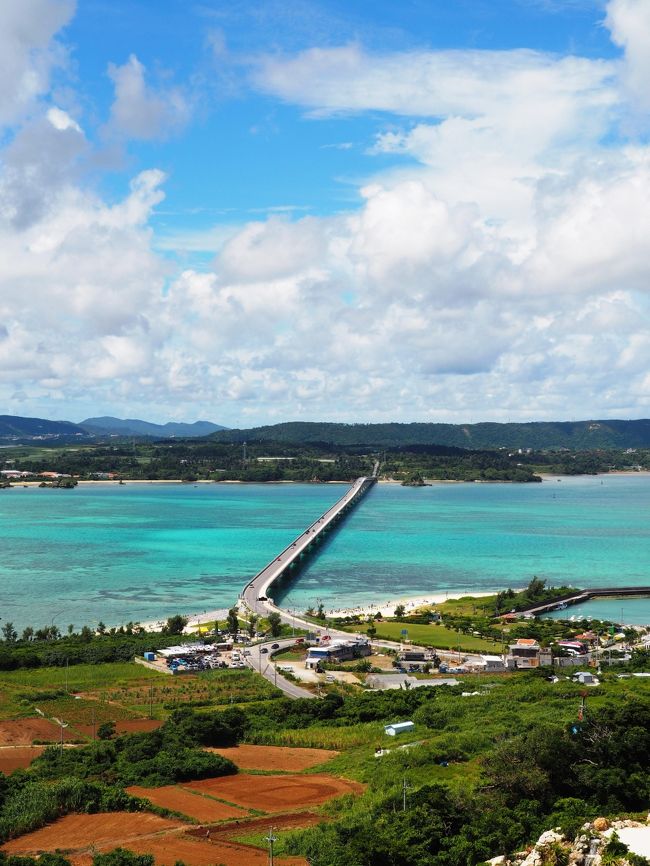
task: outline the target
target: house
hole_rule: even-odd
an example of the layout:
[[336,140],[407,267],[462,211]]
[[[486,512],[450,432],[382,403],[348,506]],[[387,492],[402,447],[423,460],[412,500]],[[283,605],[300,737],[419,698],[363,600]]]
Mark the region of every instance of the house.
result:
[[591,644],[595,643],[597,640],[597,635],[592,631],[586,631],[586,632],[579,634],[575,636],[575,640],[582,643]]
[[416,727],[413,721],[405,721],[386,725],[385,728],[385,734],[391,736],[395,736],[412,731]]
[[305,664],[307,668],[315,668],[321,663],[346,661],[371,655],[370,640],[362,638],[345,640],[334,640],[325,645],[313,646],[309,648]]
[[539,643],[534,639],[529,639],[521,638],[516,643],[509,646],[509,652],[506,658],[506,664],[509,669],[527,669],[550,665],[552,664],[552,659],[551,650],[540,647]]
[[597,677],[592,673],[587,671],[579,671],[573,675],[573,680],[583,685],[594,686],[599,685],[599,681]]
[[501,656],[493,655],[481,655],[479,660],[475,666],[485,672],[499,672],[504,671],[506,667],[503,659]]

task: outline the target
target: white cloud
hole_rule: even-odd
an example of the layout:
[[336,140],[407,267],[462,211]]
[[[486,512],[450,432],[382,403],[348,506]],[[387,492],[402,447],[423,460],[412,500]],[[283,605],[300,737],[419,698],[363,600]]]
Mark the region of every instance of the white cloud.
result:
[[611,103],[615,95],[605,87],[614,72],[613,64],[603,61],[572,57],[559,58],[529,50],[493,51],[424,51],[377,55],[368,54],[355,44],[341,47],[309,49],[292,57],[261,57],[254,74],[254,82],[261,89],[292,103],[304,106],[318,115],[340,112],[378,110],[404,116],[429,117],[463,116],[470,117],[507,115],[515,104],[523,111],[523,115],[507,118],[510,123],[524,128],[531,121],[540,129],[549,117],[566,115],[578,100],[596,110]]
[[110,128],[119,134],[138,139],[151,139],[168,136],[186,123],[190,115],[190,107],[187,99],[180,88],[170,87],[153,88],[145,82],[145,68],[133,53],[126,63],[121,66],[110,63],[108,73],[114,85],[115,97],[111,111]]
[[[643,142],[621,141],[618,125],[624,101],[644,61],[640,6],[628,0],[611,0],[608,23],[627,55],[623,63],[524,52],[416,52],[373,56],[357,46],[306,51],[292,57],[261,59],[255,79],[266,92],[320,115],[373,111],[392,115],[369,146],[370,152],[406,156],[402,164],[360,182],[358,206],[328,217],[269,216],[195,235],[156,239],[149,223],[163,196],[164,175],[155,169],[137,173],[122,199],[110,203],[90,188],[79,170],[90,148],[81,125],[61,107],[35,108],[47,94],[47,74],[56,60],[55,21],[23,65],[37,76],[30,97],[13,102],[12,117],[30,113],[2,153],[0,172],[0,398],[19,393],[24,413],[57,403],[69,408],[79,404],[156,416],[207,416],[231,424],[304,417],[348,420],[556,418],[646,414],[650,407],[648,385],[650,282],[650,148]],[[187,119],[187,102],[176,90],[148,85],[142,64],[135,57],[110,71],[116,89],[110,124],[114,133],[144,139],[160,136]],[[176,272],[156,249],[212,251],[212,265]],[[41,8],[64,10],[65,4],[49,3]]]
[[645,0],[610,0],[607,7],[606,25],[610,29],[613,41],[624,49],[625,59],[624,80],[633,98],[646,110],[650,108],[650,4]]
[[0,126],[14,123],[30,112],[36,100],[48,92],[51,72],[56,67],[64,63],[66,57],[64,49],[53,37],[72,17],[75,7],[75,0],[4,0],[0,5]]
[[68,113],[57,107],[52,107],[47,112],[47,118],[55,129],[59,131],[63,131],[71,129],[79,133],[83,133],[78,123],[72,119]]

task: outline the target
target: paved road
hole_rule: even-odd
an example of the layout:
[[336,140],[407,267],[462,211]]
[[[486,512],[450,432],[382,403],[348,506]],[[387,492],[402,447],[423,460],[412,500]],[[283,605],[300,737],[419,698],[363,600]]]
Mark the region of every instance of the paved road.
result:
[[[267,596],[273,584],[294,561],[299,559],[322,533],[326,532],[341,517],[342,513],[359,501],[376,481],[380,463],[375,462],[372,475],[358,478],[344,495],[256,575],[246,586],[240,596],[240,601],[252,612],[264,616],[274,612],[279,614],[282,622],[321,636],[327,634],[334,638],[349,640],[354,637],[351,633],[323,626],[321,627],[279,607]],[[281,676],[270,662],[269,654],[259,652],[262,647],[277,643],[283,648],[295,644],[295,638],[273,640],[250,647],[250,656],[246,657],[247,663],[289,696],[295,698],[315,698],[314,694]],[[383,641],[373,641],[373,646],[399,650],[400,642]],[[438,650],[440,657],[448,655]],[[466,652],[465,657],[473,655]]]
[[[292,698],[305,698],[314,699],[317,695],[284,678],[271,661],[271,653],[278,650],[271,651],[271,644],[278,644],[281,649],[295,645],[295,638],[279,638],[249,647],[250,655],[243,657],[248,665],[254,670],[259,672],[270,682],[278,687],[288,696]],[[267,649],[268,653],[260,652],[263,647]]]

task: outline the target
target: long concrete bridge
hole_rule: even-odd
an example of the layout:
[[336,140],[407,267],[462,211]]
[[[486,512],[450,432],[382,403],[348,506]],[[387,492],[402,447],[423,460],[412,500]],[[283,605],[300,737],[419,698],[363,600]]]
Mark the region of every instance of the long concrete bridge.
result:
[[378,463],[374,465],[373,475],[358,478],[342,497],[287,546],[278,555],[253,577],[240,595],[240,599],[252,612],[266,616],[272,612],[278,613],[284,621],[290,621],[289,615],[275,604],[269,596],[273,591],[273,586],[283,580],[289,580],[299,563],[314,552],[315,547],[327,533],[331,531],[364,496],[377,480]]

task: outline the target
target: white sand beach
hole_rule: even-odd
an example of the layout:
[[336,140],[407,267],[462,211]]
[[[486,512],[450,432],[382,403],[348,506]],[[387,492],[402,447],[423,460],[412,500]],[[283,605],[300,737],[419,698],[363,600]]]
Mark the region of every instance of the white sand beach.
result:
[[489,592],[481,591],[447,592],[426,594],[426,596],[406,597],[363,606],[332,609],[327,611],[328,616],[337,617],[364,615],[371,615],[379,613],[383,616],[393,616],[396,606],[403,605],[407,613],[426,605],[439,605],[447,600],[463,598],[467,596],[478,597],[485,597],[496,594],[497,590]]

